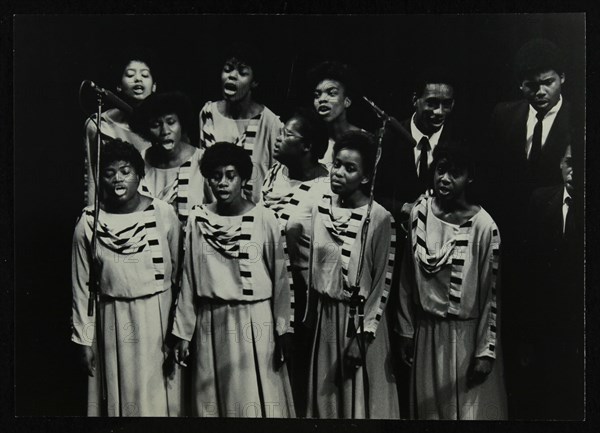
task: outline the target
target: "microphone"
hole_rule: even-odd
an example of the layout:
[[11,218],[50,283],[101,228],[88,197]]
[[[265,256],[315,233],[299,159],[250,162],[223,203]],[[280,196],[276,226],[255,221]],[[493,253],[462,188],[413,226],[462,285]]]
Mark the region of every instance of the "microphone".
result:
[[363,96],[363,100],[367,102],[367,103],[375,113],[379,119],[384,120],[403,136],[404,139],[409,141],[413,146],[417,144],[415,140],[410,133],[398,120],[393,117],[388,115],[381,109],[372,101],[365,96]]
[[84,80],[84,83],[88,83],[92,89],[102,96],[104,100],[108,102],[128,115],[130,115],[133,113],[133,109],[131,106],[109,90],[102,87],[90,80]]

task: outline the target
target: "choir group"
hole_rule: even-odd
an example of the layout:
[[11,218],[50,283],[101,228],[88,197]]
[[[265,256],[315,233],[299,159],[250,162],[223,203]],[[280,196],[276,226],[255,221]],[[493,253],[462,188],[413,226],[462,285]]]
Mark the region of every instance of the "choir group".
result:
[[[553,265],[577,256],[573,233],[581,223],[571,204],[578,196],[573,179],[568,103],[560,96],[565,77],[559,47],[546,40],[531,40],[518,51],[514,65],[524,100],[499,104],[493,114],[488,158],[477,158],[451,122],[456,90],[453,81],[436,72],[425,74],[414,90],[414,115],[373,135],[348,121],[347,112],[359,95],[354,71],[347,65],[333,60],[317,64],[307,75],[313,94],[313,107],[297,107],[285,121],[253,98],[262,67],[248,50],[231,49],[221,69],[222,99],[205,103],[199,113],[199,147],[190,139],[194,122],[191,104],[185,93],[158,91],[151,57],[133,52],[121,65],[117,91],[133,112],[112,108],[86,120],[85,208],[75,227],[72,255],[72,335],[88,378],[88,416],[284,417],[422,419],[507,419],[511,417],[578,417],[568,403],[583,398],[576,382],[562,379],[566,371],[581,368],[578,322],[532,323],[526,303],[541,298],[561,298],[556,308],[567,318],[582,305],[564,300],[573,267]],[[490,186],[485,210],[472,187],[479,182]],[[531,278],[518,279],[525,259]],[[512,414],[508,403],[514,394],[519,405]],[[557,241],[538,249],[552,234]],[[557,198],[558,214],[547,208]],[[550,352],[563,350],[559,361]]]

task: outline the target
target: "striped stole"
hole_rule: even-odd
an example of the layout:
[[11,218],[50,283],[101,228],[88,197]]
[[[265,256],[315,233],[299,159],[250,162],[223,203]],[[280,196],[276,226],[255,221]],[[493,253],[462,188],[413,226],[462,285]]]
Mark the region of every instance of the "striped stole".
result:
[[192,174],[192,160],[195,156],[195,154],[180,166],[175,180],[161,191],[150,191],[148,184],[143,178],[140,184],[140,188],[141,192],[151,197],[160,199],[174,206],[177,212],[180,221],[185,222],[189,216],[188,197],[190,178]]
[[288,332],[293,332],[294,328],[295,304],[295,287],[293,279],[292,270],[289,254],[287,247],[286,236],[284,231],[282,228],[281,233],[281,241],[283,244],[284,255],[285,261],[286,271],[288,282],[290,289],[290,306],[291,310],[290,312]]
[[[200,139],[201,145],[207,148],[213,145],[217,142],[216,133],[214,123],[214,115],[213,111],[216,110],[216,103],[206,103],[200,114],[200,118],[202,123],[202,127],[200,133]],[[262,112],[250,119],[246,128],[235,140],[234,144],[241,147],[252,157],[257,136],[262,116]],[[244,185],[243,190],[246,199],[253,201],[252,194],[254,186],[253,175],[251,179]]]
[[497,319],[497,279],[499,270],[500,256],[500,238],[497,226],[493,223],[492,230],[491,250],[492,252],[492,267],[491,290],[490,321],[489,322],[488,336],[489,344],[488,349],[494,353],[496,345]]
[[433,198],[424,198],[417,204],[412,216],[411,226],[412,234],[412,246],[414,256],[423,271],[428,274],[432,274],[436,273],[446,265],[451,265],[451,275],[449,289],[449,303],[447,316],[457,316],[460,310],[462,277],[463,269],[468,249],[470,233],[472,226],[472,219],[459,226],[457,233],[437,251],[430,252],[426,243],[426,225],[429,201]]
[[[157,291],[164,291],[163,283],[165,276],[164,259],[158,231],[154,204],[152,204],[142,212],[140,221],[117,232],[110,229],[106,224],[99,220],[97,234],[99,242],[111,251],[121,255],[127,255],[139,253],[143,251],[148,247],[150,252],[154,269],[155,279]],[[93,208],[86,208],[84,213],[89,229],[89,241],[91,242],[94,224],[94,213]]]
[[292,187],[283,193],[279,193],[273,189],[276,181],[279,176],[285,176],[283,173],[283,164],[278,163],[270,169],[266,177],[263,185],[262,196],[264,206],[274,211],[283,228],[293,213],[293,208],[298,206],[301,203],[306,202],[313,184],[314,180],[299,183],[296,187]]
[[384,289],[381,296],[379,305],[376,314],[376,319],[378,322],[381,320],[389,295],[395,263],[396,239],[396,224],[394,218],[390,215],[391,234],[390,243],[390,248],[388,256],[388,260],[386,264],[386,271],[384,283]]
[[251,263],[257,258],[250,259],[248,252],[253,245],[251,245],[251,238],[254,228],[255,216],[246,214],[241,217],[241,224],[228,227],[218,224],[215,220],[215,215],[207,211],[204,205],[197,205],[192,208],[195,221],[202,235],[208,244],[209,244],[222,255],[229,259],[237,259],[239,262],[239,267],[242,284],[242,294],[245,296],[253,296],[252,282]]
[[326,193],[318,207],[318,211],[322,221],[327,230],[336,243],[341,246],[340,256],[342,267],[342,274],[344,282],[344,287],[345,295],[351,296],[351,288],[353,284],[348,281],[349,265],[352,247],[358,235],[363,222],[367,207],[365,206],[356,209],[352,209],[348,215],[335,219],[333,215],[332,204],[332,197]]

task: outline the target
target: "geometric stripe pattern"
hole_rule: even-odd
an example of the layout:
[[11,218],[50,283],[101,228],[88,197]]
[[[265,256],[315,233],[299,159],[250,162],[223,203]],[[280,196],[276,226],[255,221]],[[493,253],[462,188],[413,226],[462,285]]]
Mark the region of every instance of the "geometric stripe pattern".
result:
[[391,234],[388,259],[386,265],[386,270],[384,287],[378,308],[376,314],[376,321],[378,322],[381,320],[389,295],[392,279],[393,271],[395,263],[396,239],[396,226],[394,218],[390,214],[391,222]]
[[454,238],[445,243],[440,249],[431,251],[427,246],[426,241],[426,224],[428,209],[428,198],[425,197],[416,204],[411,223],[413,252],[424,272],[431,274],[436,273],[445,265],[450,262],[452,254],[456,241]]
[[197,224],[202,235],[205,240],[209,244],[222,255],[230,259],[238,259],[240,274],[242,285],[242,294],[245,296],[253,296],[252,282],[251,263],[257,258],[250,258],[249,253],[251,250],[251,238],[253,230],[254,220],[254,216],[250,215],[243,215],[241,224],[236,226],[225,227],[215,222],[213,214],[208,212],[204,205],[196,205],[191,209],[191,214]]
[[447,312],[448,317],[458,316],[460,311],[462,291],[463,273],[466,255],[468,251],[469,241],[472,224],[472,218],[459,226],[454,236],[441,247],[439,251],[430,251],[426,243],[426,225],[429,202],[429,198],[423,198],[415,207],[411,224],[413,253],[422,270],[428,274],[434,274],[447,265],[451,266],[451,272],[449,288],[449,300]]
[[281,227],[285,227],[293,212],[294,207],[296,207],[301,203],[311,203],[307,200],[310,190],[314,183],[313,181],[308,181],[302,182],[296,186],[288,189],[282,194],[274,191],[274,187],[276,179],[283,169],[283,164],[277,163],[268,171],[263,184],[262,197],[264,206],[272,210],[276,215],[279,221]]
[[[164,260],[157,225],[154,205],[152,204],[143,211],[141,221],[136,223],[117,232],[112,231],[106,224],[98,219],[98,239],[105,247],[118,254],[128,255],[143,252],[148,245],[155,274],[155,282],[157,287],[157,291],[163,291],[163,286],[165,275]],[[89,207],[84,210],[84,215],[90,229],[90,237],[93,232],[94,218],[93,207]]]
[[176,197],[177,211],[180,221],[185,222],[189,214],[188,201],[188,196],[190,179],[192,172],[191,168],[192,164],[191,161],[193,156],[181,165],[178,174],[175,188],[176,190]]
[[[200,116],[202,127],[200,131],[200,143],[203,148],[208,148],[217,142],[215,133],[213,107],[216,109],[216,104],[211,103],[207,103],[201,111]],[[246,129],[235,140],[234,144],[241,147],[252,157],[255,143],[262,117],[262,112],[250,119]],[[253,175],[243,187],[245,198],[252,201],[252,193],[254,186]]]
[[294,327],[295,293],[295,288],[292,275],[292,269],[288,251],[287,246],[285,231],[281,228],[281,240],[283,244],[285,263],[288,281],[290,289],[290,304],[291,308],[290,312],[288,332],[293,333],[294,331]]
[[318,210],[324,225],[335,242],[341,246],[340,252],[340,256],[342,267],[342,274],[344,282],[344,292],[346,296],[350,297],[351,293],[351,288],[354,284],[349,282],[348,277],[348,271],[352,248],[360,230],[364,218],[366,213],[366,207],[352,209],[351,213],[346,217],[335,219],[333,215],[332,206],[332,197],[324,193],[322,201],[318,206]]
[[[104,223],[99,220],[97,234],[99,242],[115,253],[127,255],[138,253],[143,251],[147,244],[145,226],[143,222],[138,222],[115,233]],[[84,210],[88,227],[93,230],[94,220],[93,208],[89,207]]]
[[188,201],[188,196],[190,179],[192,172],[191,168],[192,164],[192,158],[196,155],[192,155],[189,159],[180,166],[175,180],[161,191],[151,191],[144,177],[140,183],[140,191],[145,194],[151,197],[160,199],[174,206],[177,212],[178,217],[181,222],[185,223],[189,214]]
[[158,293],[163,291],[165,275],[164,260],[160,243],[156,220],[155,209],[153,205],[150,205],[143,213],[143,217],[145,221],[145,230],[147,234],[147,241],[150,248],[151,257],[155,272],[155,282]]
[[489,344],[488,349],[493,353],[495,353],[497,338],[497,285],[496,287],[499,269],[500,257],[500,241],[499,232],[497,226],[493,223],[492,230],[492,239],[491,243],[492,255],[492,267],[491,290],[492,297],[491,302],[489,318],[488,337]]

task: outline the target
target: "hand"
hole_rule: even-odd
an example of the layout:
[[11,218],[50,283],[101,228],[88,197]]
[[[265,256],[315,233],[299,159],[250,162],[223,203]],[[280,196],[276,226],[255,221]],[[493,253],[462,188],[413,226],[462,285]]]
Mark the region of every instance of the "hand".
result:
[[274,363],[275,371],[278,371],[284,363],[291,359],[291,355],[293,348],[293,333],[286,333],[280,336],[277,334],[276,339],[274,359]]
[[175,362],[181,366],[186,367],[188,366],[185,362],[189,356],[189,342],[180,338],[175,345],[173,350]]
[[494,363],[494,359],[489,357],[478,357],[480,358],[475,358],[467,378],[467,387],[473,387],[480,384],[484,382],[487,377],[492,370]]
[[414,339],[410,337],[400,336],[400,352],[402,360],[406,365],[412,368],[413,364],[414,346]]
[[87,373],[90,377],[94,377],[96,369],[95,360],[95,355],[91,346],[87,346],[81,345],[79,349],[80,353],[80,363],[82,367]]
[[368,348],[374,339],[373,333],[368,332],[358,334],[353,338],[350,341],[345,351],[345,357],[344,361],[346,368],[350,371],[354,371],[360,367],[363,363],[360,351],[359,344],[359,339],[361,340],[361,344],[363,344],[365,349],[365,357]]

